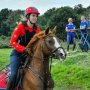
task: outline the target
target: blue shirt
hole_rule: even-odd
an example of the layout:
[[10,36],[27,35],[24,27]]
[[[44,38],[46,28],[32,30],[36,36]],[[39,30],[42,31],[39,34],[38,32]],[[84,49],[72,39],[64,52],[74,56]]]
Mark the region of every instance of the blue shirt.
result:
[[84,21],[80,23],[80,29],[86,29],[87,27],[87,23],[88,22]]
[[86,31],[87,26],[87,22],[85,21],[82,22],[81,20],[80,27],[80,28],[83,33],[87,33],[87,29]]
[[87,25],[89,28],[90,26],[90,20],[88,20]]
[[[75,26],[72,22],[72,24],[68,24],[66,25],[66,29],[71,30],[75,29]],[[67,34],[73,33],[75,32],[67,32]]]

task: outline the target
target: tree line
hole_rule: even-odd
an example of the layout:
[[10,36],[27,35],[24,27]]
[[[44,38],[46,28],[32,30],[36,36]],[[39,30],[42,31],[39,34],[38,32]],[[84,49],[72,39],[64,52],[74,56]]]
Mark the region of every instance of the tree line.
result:
[[[69,17],[73,18],[73,21],[76,26],[76,28],[79,28],[80,21],[80,17],[81,15],[85,15],[87,18],[88,20],[88,17],[87,17],[90,12],[90,6],[86,7],[86,8],[82,6],[84,5],[79,4],[77,5],[75,5],[74,8],[67,6],[62,7],[58,8],[54,8],[47,10],[44,14],[39,16],[37,24],[38,25],[40,26],[42,30],[44,30],[48,27],[52,28],[57,25],[58,28],[57,29],[56,35],[60,38],[64,40],[66,36],[65,27],[68,22],[67,23],[68,18],[71,18]],[[11,10],[7,8],[3,9],[0,11],[0,36],[2,35],[6,36],[10,36],[13,30],[17,24],[18,21],[19,23],[20,19],[20,15],[24,15],[24,10]]]

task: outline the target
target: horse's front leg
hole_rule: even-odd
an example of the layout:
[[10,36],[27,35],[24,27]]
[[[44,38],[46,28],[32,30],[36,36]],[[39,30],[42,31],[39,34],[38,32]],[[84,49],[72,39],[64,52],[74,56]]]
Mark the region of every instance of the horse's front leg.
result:
[[53,90],[54,86],[54,81],[51,76],[47,81],[47,89],[45,90]]

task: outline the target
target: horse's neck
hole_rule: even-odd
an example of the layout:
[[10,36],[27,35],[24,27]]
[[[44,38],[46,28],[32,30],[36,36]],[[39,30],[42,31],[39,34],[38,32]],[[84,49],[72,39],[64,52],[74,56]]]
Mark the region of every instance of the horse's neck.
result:
[[35,52],[34,50],[34,54],[32,58],[31,67],[32,67],[38,71],[38,72],[45,73],[42,71],[44,71],[43,58],[44,60],[43,55],[43,53],[40,46],[38,46],[36,50]]
[[[48,60],[47,56],[44,56],[44,54],[42,50],[42,47],[40,45],[42,44],[40,43],[37,44],[37,48],[34,52],[34,56],[33,54],[31,65],[34,69],[43,74],[48,73],[46,74],[50,74],[49,69],[49,60]],[[46,61],[45,59],[44,61],[45,57],[47,58]]]

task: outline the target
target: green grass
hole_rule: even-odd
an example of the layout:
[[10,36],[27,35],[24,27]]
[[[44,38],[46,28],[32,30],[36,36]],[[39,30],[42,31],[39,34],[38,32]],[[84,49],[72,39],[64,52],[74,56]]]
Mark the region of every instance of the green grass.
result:
[[9,65],[9,60],[10,54],[12,49],[0,49],[0,67],[1,69],[4,68],[8,63]]
[[[53,60],[52,71],[52,75],[55,82],[55,86],[54,90],[90,90],[90,51],[87,53],[83,52],[83,53],[79,50],[75,52],[71,51],[69,53],[67,56],[66,60],[62,62],[58,60],[54,59]],[[4,66],[8,64],[9,64],[9,57],[12,49],[0,49],[0,68],[6,67]]]
[[84,68],[80,66],[78,66],[78,67],[74,65],[72,66],[58,65],[56,66],[54,66],[52,70],[52,73],[54,74],[52,74],[55,81],[55,90],[62,90],[61,88],[65,88],[63,90],[70,90],[68,89],[72,90],[74,89],[75,90],[81,89],[82,90],[90,90],[90,69]]
[[57,61],[56,63],[56,60],[53,60],[52,74],[55,82],[55,89],[53,90],[90,90],[90,52],[88,53],[82,53],[79,51],[75,52],[70,52],[67,57],[65,61],[63,62]]

